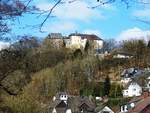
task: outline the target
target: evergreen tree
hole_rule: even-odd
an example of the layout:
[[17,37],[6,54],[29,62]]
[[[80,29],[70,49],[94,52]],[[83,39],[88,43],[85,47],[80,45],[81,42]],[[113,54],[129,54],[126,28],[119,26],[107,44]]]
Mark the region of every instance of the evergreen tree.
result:
[[104,96],[108,95],[106,96],[108,96],[110,91],[111,85],[109,76],[108,75],[105,79],[104,84]]
[[147,47],[150,48],[150,41],[149,39]]

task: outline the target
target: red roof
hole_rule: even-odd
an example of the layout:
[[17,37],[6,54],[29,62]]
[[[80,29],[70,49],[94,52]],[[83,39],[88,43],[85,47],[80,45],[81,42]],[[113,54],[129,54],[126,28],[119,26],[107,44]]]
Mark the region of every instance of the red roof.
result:
[[71,36],[81,36],[82,39],[93,40],[103,40],[97,36],[93,34],[71,34],[70,36],[69,34],[69,38]]
[[145,110],[146,111],[150,111],[150,96],[146,98],[144,98],[138,102],[137,102],[135,107],[127,112],[128,113],[150,113],[150,112],[142,112]]

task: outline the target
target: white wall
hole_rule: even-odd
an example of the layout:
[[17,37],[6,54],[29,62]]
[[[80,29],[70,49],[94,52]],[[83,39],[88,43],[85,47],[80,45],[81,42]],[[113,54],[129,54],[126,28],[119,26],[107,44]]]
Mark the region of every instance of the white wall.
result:
[[136,83],[131,83],[128,88],[128,89],[123,90],[123,96],[126,97],[140,96],[142,93],[142,88]]
[[95,48],[95,49],[99,49],[103,48],[103,40],[95,40],[94,42],[96,43]]
[[130,82],[131,80],[132,82],[131,78],[122,78],[121,81],[121,83],[126,84]]
[[70,48],[73,48],[78,49],[83,48],[84,49],[86,45],[87,39],[82,39],[81,36],[71,36],[70,39]]

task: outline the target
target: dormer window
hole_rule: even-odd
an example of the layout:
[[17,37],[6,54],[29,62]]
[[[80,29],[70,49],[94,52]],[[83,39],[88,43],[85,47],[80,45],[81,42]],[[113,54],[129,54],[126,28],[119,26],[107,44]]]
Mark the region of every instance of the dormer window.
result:
[[66,94],[61,94],[60,96],[60,100],[67,101],[68,97]]

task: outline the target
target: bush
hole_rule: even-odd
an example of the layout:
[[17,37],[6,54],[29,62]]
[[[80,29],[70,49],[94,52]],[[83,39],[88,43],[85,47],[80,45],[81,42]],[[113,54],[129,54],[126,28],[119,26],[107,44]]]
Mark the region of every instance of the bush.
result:
[[13,96],[8,96],[4,98],[4,105],[11,109],[12,112],[15,113],[42,113],[44,111],[44,107],[43,109],[40,104],[32,97],[31,96],[22,94],[23,95]]

